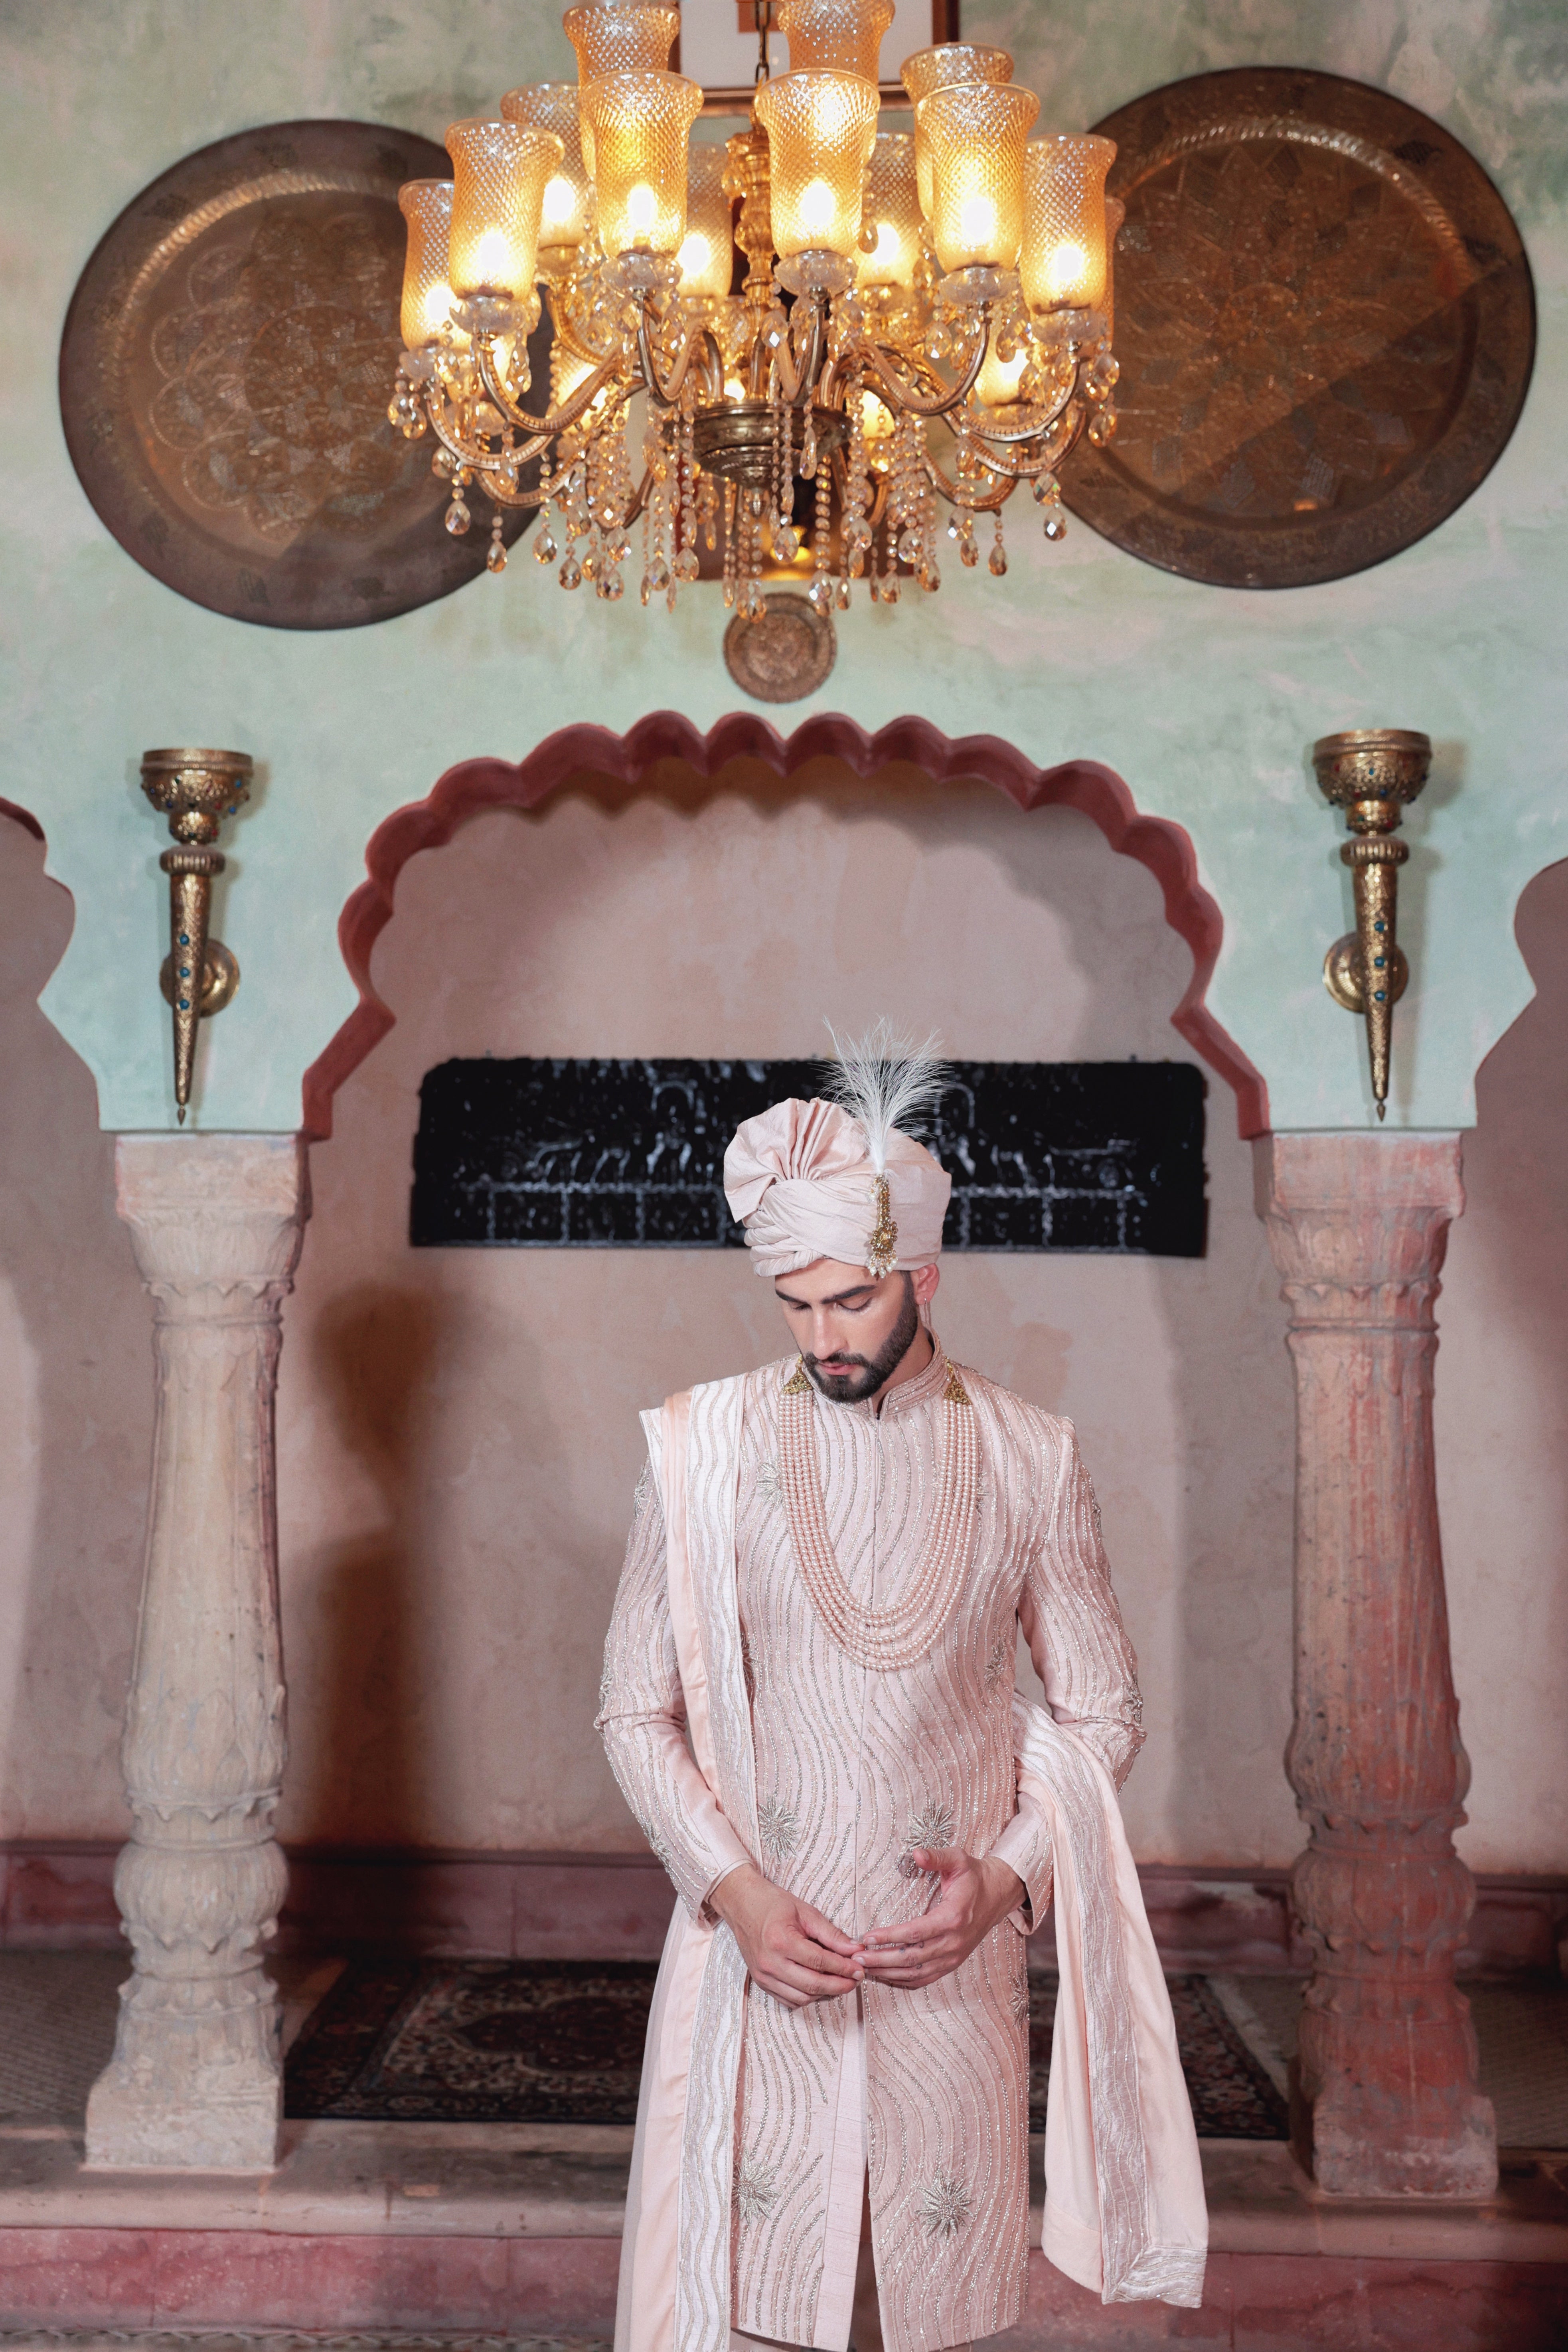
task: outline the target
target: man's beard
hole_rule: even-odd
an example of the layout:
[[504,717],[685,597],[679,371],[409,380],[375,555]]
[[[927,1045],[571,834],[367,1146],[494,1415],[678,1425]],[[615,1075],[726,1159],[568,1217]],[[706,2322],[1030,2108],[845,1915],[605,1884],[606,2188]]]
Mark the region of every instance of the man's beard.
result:
[[874,1359],[845,1354],[837,1359],[859,1368],[852,1372],[827,1375],[818,1369],[818,1360],[809,1353],[802,1356],[805,1369],[821,1394],[831,1402],[844,1403],[864,1401],[877,1394],[896,1370],[919,1333],[920,1318],[910,1276],[904,1275],[904,1306],[898,1322]]

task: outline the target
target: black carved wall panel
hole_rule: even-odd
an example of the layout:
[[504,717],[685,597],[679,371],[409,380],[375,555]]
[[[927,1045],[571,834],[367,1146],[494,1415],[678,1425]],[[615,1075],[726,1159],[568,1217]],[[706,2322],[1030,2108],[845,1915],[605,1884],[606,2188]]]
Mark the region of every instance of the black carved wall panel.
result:
[[[454,1059],[434,1068],[422,1083],[410,1234],[415,1246],[689,1247],[744,1244],[722,1192],[722,1155],[738,1123],[779,1098],[819,1092],[822,1067],[814,1061]],[[1083,1251],[1198,1256],[1205,1251],[1204,1077],[1194,1065],[1129,1063],[958,1063],[925,1136],[954,1180],[945,1238],[948,1249],[1019,1252]]]

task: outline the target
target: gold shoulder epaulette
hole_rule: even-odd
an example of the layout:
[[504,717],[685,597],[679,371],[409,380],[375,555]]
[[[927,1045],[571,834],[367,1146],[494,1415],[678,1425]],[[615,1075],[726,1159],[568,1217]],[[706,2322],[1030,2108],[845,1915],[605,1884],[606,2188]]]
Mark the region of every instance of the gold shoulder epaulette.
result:
[[943,1402],[968,1405],[971,1401],[956,1367],[950,1367],[948,1380],[943,1393]]

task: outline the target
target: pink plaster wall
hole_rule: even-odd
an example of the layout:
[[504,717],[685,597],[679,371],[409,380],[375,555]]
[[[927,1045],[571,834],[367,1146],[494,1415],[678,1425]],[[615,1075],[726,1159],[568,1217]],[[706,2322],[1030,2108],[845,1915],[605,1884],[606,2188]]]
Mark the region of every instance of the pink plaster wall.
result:
[[[571,792],[535,814],[490,814],[406,869],[373,973],[399,1024],[337,1097],[335,1138],[312,1154],[317,1208],[287,1327],[279,1415],[284,1600],[294,1739],[283,1834],[320,1842],[616,1850],[637,1843],[591,1731],[601,1640],[638,1463],[637,1405],[781,1350],[767,1288],[731,1254],[411,1251],[405,1244],[410,1151],[423,1071],[450,1054],[809,1054],[823,1012],[851,1024],[887,1008],[974,1057],[1186,1056],[1167,1019],[1190,970],[1149,876],[1070,810],[1023,816],[988,788],[856,782],[827,766],[784,789],[763,778],[717,798],[681,788],[625,804]],[[951,1348],[1081,1424],[1148,1693],[1149,1746],[1125,1800],[1135,1849],[1147,1861],[1282,1864],[1301,1842],[1279,1759],[1288,1721],[1291,1399],[1280,1306],[1228,1093],[1210,1086],[1210,1255],[1204,1261],[974,1257],[949,1261],[939,1318]],[[0,825],[0,1835],[115,1837],[124,1825],[114,1756],[131,1634],[149,1432],[148,1317],[114,1212],[89,1081],[34,1002],[68,933],[69,906],[21,828]],[[1519,935],[1542,992],[1488,1064],[1441,1317],[1437,1439],[1463,1728],[1477,1768],[1466,1856],[1484,1870],[1568,1868],[1559,1663],[1563,1654],[1564,1167],[1568,1147],[1560,1043],[1568,1003],[1568,866],[1540,877],[1522,905]]]
[[[1191,968],[1149,875],[1071,811],[1021,814],[987,786],[862,785],[825,763],[800,791],[754,777],[754,794],[601,802],[570,794],[533,815],[497,812],[406,868],[373,973],[398,1026],[337,1097],[335,1139],[314,1154],[318,1208],[285,1349],[281,1489],[296,1754],[284,1833],[525,1846],[623,1846],[634,1838],[590,1727],[603,1633],[640,1455],[635,1409],[696,1378],[737,1370],[785,1349],[768,1288],[730,1254],[407,1251],[408,1158],[421,1075],[447,1054],[811,1054],[825,1013],[852,1025],[885,1009],[974,1057],[1186,1055],[1168,1022]],[[1251,1209],[1250,1159],[1224,1090],[1212,1098],[1213,1253],[1206,1262],[977,1257],[950,1262],[938,1313],[949,1346],[1082,1424],[1129,1615],[1147,1671],[1151,1745],[1128,1799],[1138,1852],[1151,1858],[1285,1858],[1298,1841],[1279,1759],[1288,1718],[1290,1388],[1266,1248]]]

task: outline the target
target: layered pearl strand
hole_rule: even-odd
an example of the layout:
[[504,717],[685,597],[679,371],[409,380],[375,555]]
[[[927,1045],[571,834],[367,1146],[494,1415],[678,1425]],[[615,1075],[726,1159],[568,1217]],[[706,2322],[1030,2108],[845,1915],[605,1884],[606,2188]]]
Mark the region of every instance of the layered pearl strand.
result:
[[814,1391],[801,1363],[782,1387],[779,1402],[779,1454],[780,1483],[798,1565],[812,1604],[834,1643],[865,1670],[886,1673],[905,1669],[929,1654],[956,1603],[968,1567],[975,1524],[979,1461],[978,1417],[955,1369],[943,1393],[945,1427],[936,1507],[910,1587],[902,1599],[887,1609],[869,1609],[854,1599],[838,1563],[829,1533],[816,1438]]

